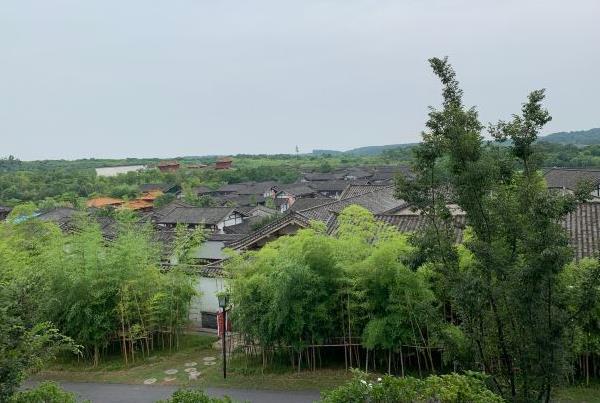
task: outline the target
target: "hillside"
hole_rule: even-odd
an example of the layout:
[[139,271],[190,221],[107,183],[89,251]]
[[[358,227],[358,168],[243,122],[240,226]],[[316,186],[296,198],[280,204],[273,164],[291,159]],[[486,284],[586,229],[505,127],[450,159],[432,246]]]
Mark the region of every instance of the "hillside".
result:
[[418,143],[408,143],[404,144],[396,144],[376,146],[368,146],[356,148],[347,151],[329,150],[316,149],[311,153],[314,155],[321,155],[326,154],[335,155],[346,154],[344,155],[365,156],[371,156],[380,155],[383,151],[395,149],[400,148],[407,148],[417,144]]
[[566,132],[559,132],[550,134],[539,139],[546,142],[561,144],[569,144],[585,146],[586,145],[591,145],[600,144],[600,128],[595,128],[587,130]]

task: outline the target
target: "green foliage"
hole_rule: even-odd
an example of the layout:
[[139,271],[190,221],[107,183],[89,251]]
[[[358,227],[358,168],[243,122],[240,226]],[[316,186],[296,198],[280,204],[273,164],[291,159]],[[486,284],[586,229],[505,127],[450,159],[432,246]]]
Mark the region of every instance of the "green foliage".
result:
[[120,348],[125,359],[134,359],[134,353],[149,354],[150,339],[168,336],[167,345],[174,346],[187,321],[190,299],[195,293],[191,278],[176,267],[164,274],[160,273],[160,247],[153,242],[151,228],[142,228],[127,220],[122,221],[117,237],[108,243],[103,237],[97,224],[82,216],[72,233],[64,234],[53,224],[31,219],[16,223],[7,222],[0,224],[0,250],[4,256],[0,263],[0,278],[12,292],[12,298],[23,305],[25,320],[31,324],[49,322],[84,348],[82,353],[98,362],[102,353],[111,348]]
[[0,278],[0,401],[4,401],[13,394],[16,389],[27,375],[38,370],[48,361],[61,351],[79,352],[71,339],[60,334],[56,328],[49,323],[31,323],[27,309],[29,304],[24,300],[20,305],[18,297],[24,291],[14,284],[7,283],[4,279]]
[[430,337],[443,328],[437,309],[437,301],[425,277],[419,272],[410,270],[406,265],[412,252],[406,237],[394,229],[376,221],[371,213],[361,207],[351,206],[342,212],[339,218],[340,226],[335,237],[328,236],[321,225],[299,231],[294,237],[282,237],[266,245],[260,250],[232,258],[226,268],[235,275],[232,284],[233,315],[234,326],[249,343],[257,343],[266,350],[280,345],[293,347],[293,351],[300,354],[309,346],[343,336],[362,335],[364,347],[377,350],[400,349],[403,343],[428,347]]
[[[472,354],[462,353],[463,360],[472,357],[472,362],[462,361],[466,367],[476,368],[482,364],[486,372],[491,374],[494,387],[507,398],[526,401],[550,399],[552,386],[561,380],[566,372],[570,355],[567,333],[573,318],[570,312],[588,311],[590,307],[584,303],[591,294],[579,300],[572,299],[573,308],[568,309],[564,302],[566,293],[561,273],[572,258],[567,236],[560,223],[564,215],[575,209],[576,197],[572,195],[562,196],[547,190],[538,169],[539,157],[535,145],[540,129],[552,118],[542,106],[544,90],[533,91],[522,107],[521,114],[513,116],[511,121],[490,126],[490,132],[497,141],[511,140],[509,146],[484,145],[481,126],[475,109],[465,107],[462,102],[462,93],[452,68],[446,59],[430,59],[431,66],[443,85],[443,106],[441,110],[431,109],[423,142],[416,149],[415,180],[410,182],[401,180],[398,184],[398,196],[411,203],[422,212],[429,224],[413,240],[419,251],[420,259],[426,261],[439,298],[458,318]],[[451,205],[458,205],[466,214],[470,229],[462,247],[456,247]],[[590,274],[588,288],[594,291],[598,285],[598,277]],[[460,341],[461,337],[453,337],[454,350],[464,350],[465,343]]]
[[233,403],[233,400],[226,396],[222,398],[209,397],[202,390],[194,389],[181,389],[175,392],[174,392],[171,398],[157,402],[158,403]]
[[62,390],[59,385],[53,382],[44,382],[35,388],[15,393],[8,401],[10,403],[77,403],[76,394]]
[[561,144],[584,145],[591,145],[600,144],[600,128],[594,128],[594,129],[578,131],[553,133],[549,135],[542,137],[542,141]]
[[411,377],[395,377],[387,375],[372,381],[365,373],[356,372],[353,380],[329,392],[323,393],[321,403],[363,403],[408,402],[429,402],[452,403],[462,402],[477,403],[505,402],[501,397],[495,394],[487,388],[481,374],[471,373],[467,375],[452,374],[437,376],[430,376],[424,379],[419,379]]
[[153,204],[156,209],[160,208],[170,203],[176,199],[176,196],[172,194],[168,193],[160,196],[156,198]]

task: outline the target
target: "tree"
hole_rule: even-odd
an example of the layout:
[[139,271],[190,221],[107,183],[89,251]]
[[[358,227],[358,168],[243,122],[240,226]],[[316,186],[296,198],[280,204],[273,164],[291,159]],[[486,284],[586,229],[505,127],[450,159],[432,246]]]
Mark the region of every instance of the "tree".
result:
[[[415,239],[415,244],[446,285],[449,302],[472,346],[476,359],[492,377],[496,390],[511,400],[550,400],[552,385],[564,375],[568,353],[565,337],[570,317],[563,301],[560,274],[573,257],[566,234],[560,223],[563,216],[576,207],[576,196],[559,195],[546,189],[537,168],[534,144],[541,128],[552,118],[542,106],[544,90],[532,91],[518,116],[514,115],[511,121],[490,126],[490,131],[497,141],[510,139],[512,143],[505,147],[484,144],[481,132],[483,128],[475,109],[463,106],[462,93],[452,67],[447,60],[434,58],[429,62],[443,85],[442,110],[431,108],[422,143],[415,150],[415,181],[399,179],[398,196],[414,205],[426,217],[428,225]],[[459,205],[465,212],[471,235],[464,243],[467,252],[460,255],[454,243],[453,217],[448,205]]]
[[6,401],[15,391],[28,374],[40,369],[47,361],[55,357],[58,352],[68,350],[78,352],[77,348],[71,339],[60,334],[56,328],[47,322],[30,325],[23,319],[21,309],[14,301],[14,294],[10,288],[0,283],[0,401]]

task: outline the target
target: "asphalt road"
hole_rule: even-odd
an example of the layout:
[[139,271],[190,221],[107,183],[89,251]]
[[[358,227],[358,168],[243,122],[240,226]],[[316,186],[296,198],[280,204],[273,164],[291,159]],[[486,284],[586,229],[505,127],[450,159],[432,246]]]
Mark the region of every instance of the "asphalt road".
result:
[[[88,399],[95,403],[153,403],[158,400],[168,398],[178,387],[98,383],[59,382],[64,389],[75,393],[82,399]],[[313,402],[319,398],[319,393],[315,391],[278,391],[208,388],[205,392],[211,396],[220,397],[226,394],[233,399],[242,402],[246,401],[259,403],[304,403]],[[24,390],[36,384],[28,382],[24,386]]]

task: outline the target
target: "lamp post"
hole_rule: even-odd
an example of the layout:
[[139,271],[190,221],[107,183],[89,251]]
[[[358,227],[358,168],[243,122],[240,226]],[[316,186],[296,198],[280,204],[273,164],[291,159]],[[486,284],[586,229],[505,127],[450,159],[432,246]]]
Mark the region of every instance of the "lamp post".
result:
[[226,310],[228,303],[228,296],[225,292],[218,295],[218,299],[219,307],[222,308],[223,316],[223,330],[222,339],[223,361],[223,376],[226,380],[226,341],[227,319],[227,310]]

